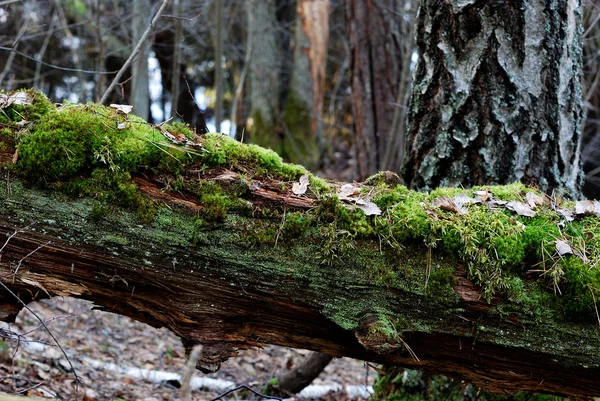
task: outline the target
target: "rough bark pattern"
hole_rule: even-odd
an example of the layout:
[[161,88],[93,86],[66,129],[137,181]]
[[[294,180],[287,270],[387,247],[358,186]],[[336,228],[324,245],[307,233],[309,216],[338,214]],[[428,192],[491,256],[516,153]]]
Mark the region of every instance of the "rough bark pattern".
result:
[[279,146],[279,140],[273,129],[276,123],[277,113],[279,106],[279,53],[277,39],[277,24],[274,0],[259,1],[251,0],[246,3],[248,10],[248,33],[252,51],[249,73],[250,89],[251,115],[254,123],[251,133],[252,141],[260,145],[269,146],[277,150]]
[[351,0],[346,5],[346,15],[351,48],[351,75],[352,104],[356,137],[357,160],[359,177],[364,178],[377,172],[382,168],[381,161],[386,151],[396,105],[401,63],[398,44],[394,35],[398,32],[395,18],[399,13],[396,1]]
[[514,182],[538,183],[544,191],[556,191],[576,198],[582,186],[579,151],[581,113],[581,93],[580,84],[581,52],[580,9],[578,0],[526,1],[491,2],[485,1],[427,0],[421,3],[418,19],[417,42],[419,53],[409,114],[409,134],[404,179],[412,188],[433,188],[441,185],[452,186]]

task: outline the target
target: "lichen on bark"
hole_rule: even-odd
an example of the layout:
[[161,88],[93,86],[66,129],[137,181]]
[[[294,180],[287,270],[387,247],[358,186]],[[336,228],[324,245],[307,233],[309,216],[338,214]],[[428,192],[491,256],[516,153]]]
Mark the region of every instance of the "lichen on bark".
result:
[[409,133],[404,173],[407,185],[418,188],[427,188],[485,183],[505,184],[517,180],[538,185],[543,191],[552,191],[576,198],[580,192],[582,176],[579,155],[580,124],[582,117],[580,80],[581,60],[581,45],[580,6],[577,0],[561,1],[499,2],[426,0],[419,10],[417,40],[419,56],[415,71],[414,89],[409,112]]

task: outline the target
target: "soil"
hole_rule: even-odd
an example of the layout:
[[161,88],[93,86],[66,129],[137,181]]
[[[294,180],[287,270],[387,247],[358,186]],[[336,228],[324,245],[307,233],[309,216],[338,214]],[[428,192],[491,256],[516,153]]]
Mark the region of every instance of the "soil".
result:
[[[68,298],[55,298],[32,304],[20,314],[14,324],[0,326],[0,374],[0,393],[36,396],[65,400],[75,400],[75,392],[77,388],[77,400],[150,401],[180,399],[179,376],[183,371],[186,361],[182,345],[175,335],[164,329],[157,329],[116,314],[95,310],[90,302]],[[269,346],[261,350],[248,350],[223,364],[219,372],[207,376],[196,371],[192,381],[192,400],[212,400],[232,387],[245,385],[259,393],[271,379],[294,367],[308,351]],[[377,373],[363,362],[345,358],[335,358],[312,385],[313,394],[300,393],[313,399],[336,400],[367,397]],[[238,391],[223,397],[223,400],[262,398],[248,391]],[[325,385],[334,386],[342,390],[323,395]],[[45,329],[44,324],[59,342],[62,351]],[[73,369],[79,378],[77,387]],[[38,317],[45,322],[42,326]]]

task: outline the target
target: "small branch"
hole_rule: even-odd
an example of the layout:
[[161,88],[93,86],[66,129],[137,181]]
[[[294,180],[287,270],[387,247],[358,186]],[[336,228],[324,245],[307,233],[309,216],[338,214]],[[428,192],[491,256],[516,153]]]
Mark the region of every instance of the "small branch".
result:
[[200,354],[202,350],[202,345],[195,345],[190,354],[189,358],[181,378],[181,399],[184,401],[191,401],[191,379],[196,366],[197,361]]
[[131,64],[134,58],[136,57],[145,41],[147,40],[152,30],[160,16],[168,4],[170,0],[163,0],[161,5],[156,14],[138,42],[132,53],[130,55],[111,83],[103,95],[100,101],[100,104],[105,104],[110,94],[118,83],[121,78],[127,69]]

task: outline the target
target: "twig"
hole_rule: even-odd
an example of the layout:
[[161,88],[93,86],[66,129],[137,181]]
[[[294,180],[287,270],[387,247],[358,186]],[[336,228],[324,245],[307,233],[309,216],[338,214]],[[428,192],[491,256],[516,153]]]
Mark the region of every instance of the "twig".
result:
[[31,19],[29,16],[26,16],[24,22],[19,31],[10,51],[11,51],[4,67],[4,68],[0,74],[0,87],[4,79],[10,70],[13,61],[16,54],[16,49],[20,42],[23,36],[26,32],[28,30]]
[[142,36],[131,54],[119,71],[103,95],[100,101],[100,105],[106,103],[110,94],[121,78],[125,72],[139,52],[142,46],[149,36],[152,30],[160,16],[168,4],[170,0],[164,0],[151,22]]
[[[16,294],[0,279],[0,285],[22,305],[28,311],[38,320],[58,347],[63,355],[64,355],[74,375],[75,379],[75,399],[77,400],[78,396],[79,378],[73,365],[71,361],[66,352],[52,332],[50,330],[42,318],[37,314]],[[6,246],[12,237],[13,238],[18,233],[23,231],[27,228],[31,226],[31,225],[21,229],[15,231],[7,240],[0,250],[0,256],[2,251]],[[31,254],[36,251],[34,251],[29,254]]]
[[36,65],[36,69],[35,71],[33,87],[35,88],[39,88],[39,84],[41,72],[42,63],[40,62],[42,58],[45,54],[54,30],[56,10],[54,10],[52,15],[50,18],[50,23],[48,31],[45,37],[40,50],[35,57],[39,59]]
[[205,117],[200,106],[197,102],[194,96],[191,91],[189,84],[186,77],[184,75],[183,78],[186,84],[188,91],[189,94],[196,105],[197,106],[200,113],[203,121],[202,120],[203,127],[200,127],[204,130],[204,134],[208,133],[209,131],[207,126]]
[[594,304],[595,310],[597,317],[599,325],[600,325],[600,315],[596,301],[594,293],[591,286],[588,286],[588,288],[590,291],[592,295]]
[[183,401],[191,401],[191,380],[193,373],[195,370],[197,361],[203,347],[199,343],[193,347],[181,378],[181,397]]
[[229,394],[237,391],[241,389],[244,389],[249,391],[255,395],[267,399],[272,399],[282,401],[282,398],[278,397],[269,396],[258,392],[246,385],[241,385],[239,386],[227,391],[212,399],[209,401],[216,401],[220,400],[222,401],[222,398]]
[[19,261],[15,270],[11,275],[13,276],[13,280],[17,274],[22,264],[22,262],[30,256],[32,255],[45,246],[51,244],[51,241],[47,241],[46,243],[40,245],[35,249],[21,259]]
[[17,295],[2,281],[0,279],[0,285],[22,305],[28,311],[37,319],[44,328],[60,350],[63,355],[64,355],[75,378],[75,399],[79,398],[78,397],[78,392],[80,379],[71,361],[66,352],[58,340],[50,330],[41,317],[37,314]]
[[27,54],[16,50],[10,47],[0,46],[0,50],[11,51],[15,54],[30,60],[34,61],[50,68],[70,72],[81,72],[87,74],[94,74],[111,75],[116,73],[119,71],[107,71],[85,70],[81,70],[74,68],[64,67],[45,62]]

